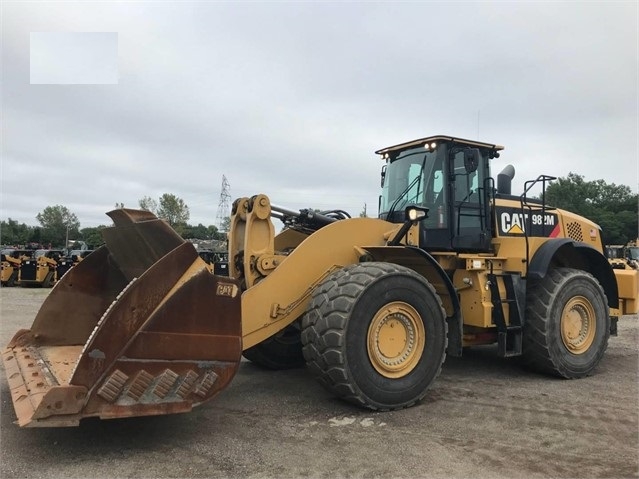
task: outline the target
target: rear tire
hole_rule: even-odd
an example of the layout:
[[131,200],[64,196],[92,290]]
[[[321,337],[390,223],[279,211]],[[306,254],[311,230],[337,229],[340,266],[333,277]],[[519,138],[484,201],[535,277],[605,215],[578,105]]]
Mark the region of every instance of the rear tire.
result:
[[302,335],[303,351],[308,367],[319,382],[333,394],[352,403],[375,410],[390,410],[408,407],[421,400],[440,371],[445,357],[447,342],[447,325],[441,301],[434,289],[422,276],[403,266],[387,263],[368,262],[349,266],[330,275],[314,292],[307,311],[302,320]]
[[277,370],[297,368],[304,366],[305,362],[302,352],[302,345],[300,337],[300,329],[297,323],[293,323],[275,335],[248,349],[243,352],[243,356],[250,361],[259,366],[269,369]]
[[526,317],[524,326],[522,359],[525,365],[537,371],[571,379],[590,375],[601,360],[607,347],[610,331],[610,320],[607,299],[601,286],[592,275],[584,271],[567,268],[558,268],[549,271],[543,279],[530,284],[527,298]]

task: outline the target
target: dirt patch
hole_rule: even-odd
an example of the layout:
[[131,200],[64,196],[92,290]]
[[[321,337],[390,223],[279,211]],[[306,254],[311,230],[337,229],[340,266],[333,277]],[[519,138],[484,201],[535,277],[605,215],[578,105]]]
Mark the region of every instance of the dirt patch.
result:
[[[86,420],[76,429],[20,429],[16,425],[4,371],[1,376],[1,477],[250,477],[370,477],[613,478],[639,477],[639,329],[637,316],[625,316],[619,323],[619,336],[611,338],[606,355],[593,376],[578,380],[562,380],[523,371],[516,360],[499,359],[493,347],[472,348],[463,358],[447,358],[442,373],[423,402],[407,410],[375,414],[335,400],[317,384],[304,369],[278,372],[264,371],[244,361],[231,386],[210,403],[184,415],[106,421]],[[3,346],[17,329],[28,327],[49,290],[2,288],[0,292],[0,331]]]

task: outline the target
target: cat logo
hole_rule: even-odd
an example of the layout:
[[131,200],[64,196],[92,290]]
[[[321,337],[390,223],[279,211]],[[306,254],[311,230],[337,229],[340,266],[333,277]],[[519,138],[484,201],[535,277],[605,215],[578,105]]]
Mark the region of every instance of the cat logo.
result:
[[500,229],[502,233],[509,234],[523,235],[526,222],[528,218],[528,214],[523,213],[516,211],[502,211],[499,216],[500,224]]
[[524,234],[524,230],[517,224],[513,224],[507,232],[507,234]]
[[545,211],[532,210],[531,212],[522,212],[522,210],[517,208],[512,208],[498,207],[496,210],[497,223],[499,227],[499,234],[503,236],[520,236],[526,234],[535,237],[555,237],[560,233],[560,228],[557,214]]

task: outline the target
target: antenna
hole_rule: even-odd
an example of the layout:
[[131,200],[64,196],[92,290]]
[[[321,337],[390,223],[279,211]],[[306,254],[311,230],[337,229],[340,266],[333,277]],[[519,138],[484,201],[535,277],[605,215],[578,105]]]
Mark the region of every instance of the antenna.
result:
[[231,200],[230,189],[230,184],[224,174],[222,177],[222,186],[216,218],[216,224],[220,232],[228,233],[230,213],[230,204]]

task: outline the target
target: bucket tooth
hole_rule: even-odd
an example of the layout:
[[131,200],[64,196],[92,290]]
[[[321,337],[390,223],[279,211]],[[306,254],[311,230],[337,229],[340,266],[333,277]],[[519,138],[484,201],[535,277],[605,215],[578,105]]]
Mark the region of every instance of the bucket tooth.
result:
[[158,381],[152,393],[157,397],[161,399],[165,398],[174,384],[178,378],[178,375],[170,369],[167,369],[159,376]]
[[128,389],[126,394],[135,401],[139,401],[142,396],[150,385],[153,380],[153,376],[146,371],[142,369],[135,377],[132,381]]
[[115,370],[107,379],[98,391],[97,394],[108,402],[113,403],[120,395],[128,378],[128,376],[119,370]]
[[195,390],[195,394],[196,394],[204,398],[208,392],[217,380],[218,376],[212,371],[208,371],[204,376],[201,381],[198,385]]
[[194,385],[199,376],[195,371],[189,370],[186,374],[180,385],[176,391],[176,394],[183,399],[187,397]]

